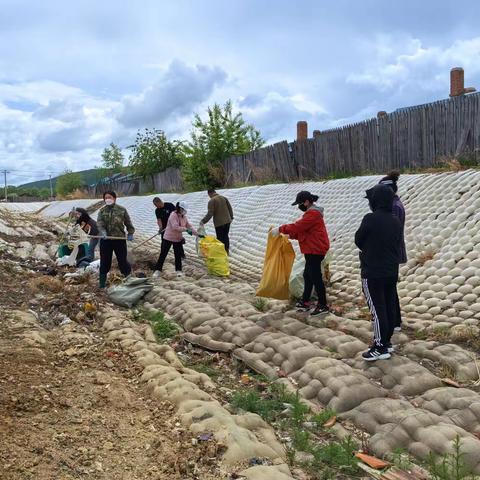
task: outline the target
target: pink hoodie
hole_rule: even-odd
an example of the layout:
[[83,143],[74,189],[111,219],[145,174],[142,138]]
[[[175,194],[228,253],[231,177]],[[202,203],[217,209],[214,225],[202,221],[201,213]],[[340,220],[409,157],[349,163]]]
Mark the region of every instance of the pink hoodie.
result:
[[183,239],[183,234],[187,229],[191,229],[194,234],[197,235],[197,232],[192,226],[185,215],[182,216],[177,214],[177,212],[172,212],[169,217],[164,235],[165,239],[172,242],[181,242]]

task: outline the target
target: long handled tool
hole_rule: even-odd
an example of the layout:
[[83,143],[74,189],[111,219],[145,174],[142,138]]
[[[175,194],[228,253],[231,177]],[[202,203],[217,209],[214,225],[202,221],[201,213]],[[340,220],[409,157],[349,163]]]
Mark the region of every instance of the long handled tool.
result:
[[147,243],[157,236],[160,235],[160,232],[157,232],[157,233],[153,235],[144,241],[132,248],[132,252],[133,251]]
[[127,238],[126,237],[114,236],[104,236],[98,235],[94,236],[92,235],[88,235],[88,238],[91,239],[96,239],[115,240],[127,240]]

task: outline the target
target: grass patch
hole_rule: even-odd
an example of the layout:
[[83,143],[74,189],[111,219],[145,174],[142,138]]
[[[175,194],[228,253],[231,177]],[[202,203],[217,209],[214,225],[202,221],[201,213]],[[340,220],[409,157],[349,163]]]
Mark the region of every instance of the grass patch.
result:
[[167,343],[177,336],[179,332],[178,326],[173,322],[165,318],[164,312],[157,311],[137,310],[133,314],[135,320],[145,322],[150,324],[158,342],[161,343]]
[[257,414],[263,418],[266,421],[270,423],[277,419],[278,415],[285,409],[285,407],[280,399],[270,395],[265,396],[254,390],[248,389],[242,389],[235,392],[233,395],[230,403],[234,408]]
[[427,460],[427,466],[431,480],[472,480],[480,478],[474,475],[465,463],[464,458],[464,454],[462,451],[462,443],[460,438],[458,435],[453,442],[453,453],[440,456],[434,455],[431,452]]
[[220,373],[215,369],[208,365],[204,364],[195,364],[197,365],[192,365],[191,368],[199,373],[207,374],[210,378],[215,379],[219,377]]
[[315,423],[317,427],[321,429],[324,428],[324,424],[333,417],[337,415],[336,414],[334,410],[328,408],[316,414],[311,417],[311,421]]
[[265,312],[267,309],[267,301],[265,298],[259,297],[255,297],[255,298],[252,303],[252,304],[257,310],[261,312]]
[[312,479],[338,479],[357,478],[361,477],[354,454],[359,448],[358,444],[349,437],[339,441],[333,439],[324,425],[329,420],[336,415],[332,409],[326,409],[313,415],[309,406],[302,402],[298,391],[294,393],[286,389],[284,385],[267,381],[266,387],[262,391],[258,391],[255,387],[244,388],[235,392],[230,401],[232,406],[236,409],[256,413],[269,423],[277,426],[290,439],[285,446],[288,463],[294,465],[296,461],[296,452],[302,452],[310,454],[311,460],[298,461],[304,469],[309,472]]
[[421,330],[415,330],[413,333],[414,338],[418,340],[427,340],[428,336],[428,334],[427,330],[423,329]]

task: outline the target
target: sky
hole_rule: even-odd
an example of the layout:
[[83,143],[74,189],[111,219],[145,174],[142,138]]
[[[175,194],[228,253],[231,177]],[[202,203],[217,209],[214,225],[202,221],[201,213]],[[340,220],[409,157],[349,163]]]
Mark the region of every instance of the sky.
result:
[[162,128],[171,139],[188,139],[194,113],[203,114],[209,105],[231,99],[236,110],[259,129],[267,143],[295,139],[297,120],[308,120],[310,136],[314,129],[324,130],[370,118],[380,110],[387,111],[449,97],[449,70],[457,65],[465,68],[465,85],[480,88],[480,2],[472,2],[465,8],[456,1],[419,0],[334,0],[114,0],[69,2],[52,0],[0,0],[0,170],[9,170],[8,183],[16,185],[58,174],[66,169],[81,170],[101,165],[101,151],[111,142],[119,144],[126,156],[138,130],[148,127]]

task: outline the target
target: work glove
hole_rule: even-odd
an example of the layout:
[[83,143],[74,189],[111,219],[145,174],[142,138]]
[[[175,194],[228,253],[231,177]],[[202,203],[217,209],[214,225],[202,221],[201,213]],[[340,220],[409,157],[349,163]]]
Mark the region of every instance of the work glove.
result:
[[107,233],[104,231],[100,232],[99,231],[99,235],[101,236],[101,239],[105,240],[107,236]]
[[193,235],[192,229],[187,229],[186,231],[189,235]]
[[134,238],[133,234],[128,234],[127,236],[127,240],[129,241],[133,241],[134,239]]
[[158,231],[158,235],[161,235],[164,231],[164,229],[160,228]]
[[273,237],[275,237],[279,236],[280,232],[279,227],[278,227],[271,229],[271,231],[270,232]]

